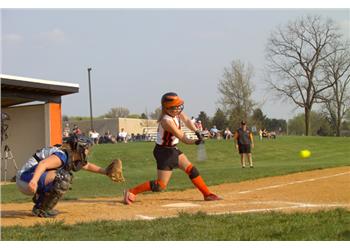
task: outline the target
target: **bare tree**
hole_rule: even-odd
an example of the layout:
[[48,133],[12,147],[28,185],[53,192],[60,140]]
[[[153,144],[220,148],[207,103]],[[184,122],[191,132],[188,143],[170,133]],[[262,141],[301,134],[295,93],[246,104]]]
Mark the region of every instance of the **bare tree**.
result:
[[238,120],[247,119],[252,111],[255,105],[252,99],[253,86],[251,80],[253,76],[253,67],[250,65],[246,65],[238,60],[236,61],[232,61],[229,68],[224,68],[223,79],[219,82],[218,86],[218,90],[221,95],[219,101],[225,113],[230,114],[234,111],[235,115]]
[[271,35],[268,41],[266,51],[266,57],[268,62],[267,71],[269,73],[267,81],[272,88],[281,96],[291,100],[299,107],[304,108],[305,128],[305,135],[309,135],[310,127],[310,113],[314,104],[318,101],[318,96],[328,88],[332,87],[333,83],[324,81],[325,74],[323,73],[321,65],[328,57],[335,53],[331,45],[339,38],[338,29],[332,20],[329,19],[325,20],[319,16],[308,16],[296,20],[283,27],[277,28]]
[[319,97],[323,103],[326,110],[327,116],[332,126],[335,131],[337,136],[340,136],[341,125],[346,113],[350,110],[350,93],[349,89],[350,83],[350,45],[348,42],[342,43],[343,42],[338,42],[333,44],[334,49],[336,52],[327,58],[323,64],[324,71],[326,75],[325,80],[327,83],[332,85],[332,87]]
[[128,116],[130,112],[129,109],[122,107],[114,107],[116,108],[111,108],[109,112],[104,115],[105,117],[110,118],[123,118]]
[[159,107],[155,109],[154,112],[153,111],[150,115],[151,119],[155,119],[157,120],[160,116],[162,112],[162,109]]

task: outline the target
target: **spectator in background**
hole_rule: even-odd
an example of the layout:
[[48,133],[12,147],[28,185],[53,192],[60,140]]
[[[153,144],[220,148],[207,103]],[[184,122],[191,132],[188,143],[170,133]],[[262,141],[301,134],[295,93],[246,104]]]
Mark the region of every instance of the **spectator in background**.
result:
[[82,134],[81,130],[79,128],[76,124],[74,124],[73,129],[73,134],[80,135]]
[[121,128],[121,130],[118,135],[118,141],[122,142],[127,143],[127,132],[123,129],[125,128]]
[[217,138],[219,131],[216,127],[216,125],[215,125],[210,129],[211,137],[213,138]]
[[90,129],[88,132],[88,136],[92,143],[93,144],[94,144],[94,140],[93,142],[92,137],[93,130]]
[[116,136],[112,135],[110,139],[110,143],[114,143],[113,144],[117,143],[117,139]]
[[112,139],[112,135],[108,129],[106,133],[105,133],[109,141],[110,140]]
[[202,135],[206,138],[211,138],[211,134],[209,130],[206,128],[205,127],[202,131]]
[[196,124],[196,118],[195,120],[194,116],[191,117],[191,122],[194,124]]
[[204,131],[203,130],[202,124],[200,120],[198,120],[195,124],[196,128],[200,131]]
[[264,128],[262,132],[262,137],[265,138],[270,139],[270,133]]
[[228,127],[227,127],[224,132],[224,139],[227,140],[231,139],[233,136],[232,132],[230,131]]
[[108,130],[102,137],[101,135],[98,141],[99,144],[108,143],[113,143],[112,140],[112,136],[109,132]]
[[259,129],[259,139],[261,142],[263,137],[263,133],[262,129]]
[[69,137],[70,133],[70,128],[68,123],[67,122],[63,131],[63,135],[64,139],[65,137]]
[[98,144],[99,138],[99,134],[96,130],[92,130],[91,135],[90,133],[90,137],[94,144]]
[[269,138],[274,139],[276,139],[276,132],[275,131],[271,131],[269,135]]

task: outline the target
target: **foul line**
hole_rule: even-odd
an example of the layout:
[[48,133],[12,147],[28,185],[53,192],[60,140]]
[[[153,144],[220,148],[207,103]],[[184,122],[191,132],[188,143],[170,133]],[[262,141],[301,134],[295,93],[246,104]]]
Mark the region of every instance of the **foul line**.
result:
[[158,218],[156,217],[142,215],[138,215],[140,214],[136,215],[136,217],[144,220],[152,220]]
[[[264,212],[273,211],[291,209],[302,209],[306,208],[329,207],[344,207],[337,204],[300,204],[302,205],[287,206],[272,208],[251,209],[224,212],[220,212],[214,213],[216,212],[211,213],[207,213],[207,214],[212,215],[231,214],[242,213]],[[345,207],[350,206],[349,204],[344,205],[347,206]]]
[[317,180],[330,178],[339,176],[343,175],[350,174],[350,171],[347,172],[341,173],[339,173],[334,175],[324,176],[316,178],[312,178],[304,180],[296,181],[275,185],[268,186],[254,189],[253,190],[249,190],[238,192],[240,194],[244,194],[262,190],[271,189],[277,188],[289,185],[299,184],[302,183],[315,181]]
[[[267,201],[265,202],[250,202],[253,203],[260,204],[267,203],[278,203],[278,202],[282,203],[291,204],[291,206],[284,206],[272,208],[271,208],[249,209],[232,211],[220,212],[204,212],[208,215],[215,215],[236,214],[250,213],[261,212],[266,212],[284,210],[296,209],[315,208],[324,208],[341,207],[339,208],[346,207],[350,207],[350,204],[322,204],[300,203],[296,202],[274,201]],[[136,218],[143,220],[152,220],[160,218],[175,218],[179,216],[177,213],[177,215],[157,216],[152,217],[150,216],[146,216],[138,214]]]
[[233,203],[217,204],[210,206],[213,207],[222,207],[233,206],[252,205],[268,205],[279,204],[292,205],[289,207],[294,207],[296,206],[301,208],[304,207],[350,207],[350,204],[344,203],[335,203],[325,204],[319,203],[321,204],[306,203],[298,202],[278,201],[253,201],[251,202],[243,202]]

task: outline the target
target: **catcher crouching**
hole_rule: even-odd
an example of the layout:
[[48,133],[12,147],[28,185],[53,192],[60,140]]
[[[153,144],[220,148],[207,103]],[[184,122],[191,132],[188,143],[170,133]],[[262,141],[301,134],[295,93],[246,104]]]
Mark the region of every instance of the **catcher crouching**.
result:
[[58,202],[69,189],[72,184],[73,177],[73,173],[82,169],[95,173],[106,175],[114,182],[125,182],[122,171],[122,161],[118,159],[114,160],[108,167],[103,168],[87,161],[87,156],[92,145],[90,139],[84,136],[76,135],[65,138],[63,144],[52,147],[45,147],[37,150],[17,173],[16,178],[16,183],[18,188],[23,194],[31,196],[34,194],[33,199],[34,205],[32,210],[33,216],[44,217],[54,217],[59,213],[53,209]]

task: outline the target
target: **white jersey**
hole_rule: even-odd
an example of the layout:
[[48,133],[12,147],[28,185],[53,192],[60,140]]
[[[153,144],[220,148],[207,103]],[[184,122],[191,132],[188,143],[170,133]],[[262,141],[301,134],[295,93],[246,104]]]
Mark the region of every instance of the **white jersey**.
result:
[[[165,130],[164,129],[161,124],[162,123],[159,123],[157,133],[157,137],[156,144],[163,146],[172,147],[179,143],[179,139],[171,133]],[[180,129],[181,129],[180,122],[180,118],[178,117],[172,117],[168,115],[164,115],[164,116],[162,119],[170,120],[175,123],[176,126]]]
[[[66,154],[60,148],[56,147],[46,147],[39,150],[35,153],[37,157],[41,160],[48,158],[48,157],[57,152],[59,152],[63,154]],[[29,159],[17,173],[17,178],[19,178],[22,174],[23,173],[34,167],[38,164],[38,161],[33,156],[29,158]]]

